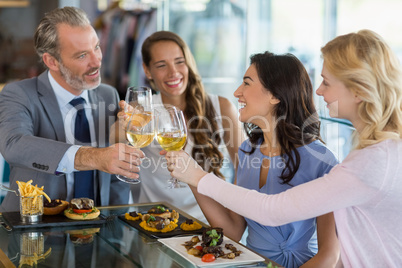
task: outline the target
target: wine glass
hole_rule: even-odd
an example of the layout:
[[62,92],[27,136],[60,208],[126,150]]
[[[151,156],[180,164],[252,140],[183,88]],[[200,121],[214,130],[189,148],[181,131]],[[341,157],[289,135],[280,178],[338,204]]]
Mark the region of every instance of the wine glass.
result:
[[[157,140],[160,145],[164,150],[169,151],[179,151],[185,146],[187,137],[187,129],[183,113],[181,110],[175,107],[164,108],[157,109],[156,130],[155,128]],[[186,185],[181,183],[175,178],[170,178],[168,181],[168,187],[169,189],[186,187]]]
[[[146,87],[129,87],[127,91],[125,100],[127,104],[125,105],[124,110],[129,117],[127,120],[126,133],[126,138],[132,146],[139,149],[148,146],[154,138],[155,133],[154,130],[153,109],[152,102],[152,92],[150,88]],[[126,183],[135,184],[140,182],[140,179],[133,179],[120,175],[115,175],[118,179]]]
[[140,107],[151,107],[152,109],[152,91],[149,87],[143,86],[133,86],[128,88],[126,92],[125,99],[126,104],[124,108],[124,112],[130,117],[135,109],[139,109],[139,110],[143,109]]

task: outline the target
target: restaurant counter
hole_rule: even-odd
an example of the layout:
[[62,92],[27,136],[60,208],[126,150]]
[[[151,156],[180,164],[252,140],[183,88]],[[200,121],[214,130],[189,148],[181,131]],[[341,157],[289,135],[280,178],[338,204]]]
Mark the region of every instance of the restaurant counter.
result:
[[[159,202],[159,203],[136,204],[121,206],[99,207],[103,221],[97,224],[73,225],[64,225],[35,227],[34,223],[30,228],[14,226],[11,232],[0,226],[0,267],[94,267],[98,268],[121,267],[149,267],[153,268],[178,267],[197,267],[193,262],[176,252],[174,248],[167,246],[145,232],[136,228],[119,218],[127,212],[135,211],[144,212],[156,205],[163,205],[177,211],[183,216],[194,220],[206,227],[206,225],[173,206]],[[265,261],[229,265],[231,267],[275,267],[275,263],[265,259]],[[81,243],[73,242],[74,233],[82,229],[87,233],[81,234],[80,241],[86,241],[90,243]],[[0,220],[4,221],[1,215]],[[90,234],[95,231],[94,235]]]

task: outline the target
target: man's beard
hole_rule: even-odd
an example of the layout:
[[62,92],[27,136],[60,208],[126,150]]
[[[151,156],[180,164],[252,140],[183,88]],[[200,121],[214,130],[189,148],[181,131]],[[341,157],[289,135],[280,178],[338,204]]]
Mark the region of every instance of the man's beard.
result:
[[[79,77],[78,75],[74,75],[71,71],[71,70],[64,66],[62,62],[60,60],[59,65],[61,75],[65,80],[68,85],[77,90],[89,90],[97,88],[100,85],[101,81],[100,75],[95,79],[92,80],[92,83],[87,83],[84,78]],[[99,71],[99,68],[94,68],[90,70],[89,69],[88,73],[91,73],[98,69]]]

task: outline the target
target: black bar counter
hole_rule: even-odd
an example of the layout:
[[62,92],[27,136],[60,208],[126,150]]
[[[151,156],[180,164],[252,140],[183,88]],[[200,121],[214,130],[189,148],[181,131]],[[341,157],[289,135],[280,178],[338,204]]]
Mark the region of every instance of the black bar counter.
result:
[[[38,228],[33,225],[28,227],[24,226],[13,226],[11,231],[6,229],[7,220],[0,229],[0,267],[56,267],[60,268],[67,267],[93,268],[130,267],[148,267],[152,268],[167,267],[198,267],[173,249],[160,242],[157,237],[153,237],[122,220],[122,216],[127,212],[134,211],[141,212],[146,211],[152,207],[160,204],[177,211],[183,216],[198,222],[204,227],[208,226],[171,205],[162,203],[146,203],[121,206],[100,207],[102,221],[95,224],[86,223],[85,225],[75,224],[53,224],[49,227],[43,226]],[[265,258],[264,261],[234,265],[229,267],[275,267],[275,263]],[[215,265],[212,267],[224,267]],[[1,215],[0,220],[4,220]],[[4,256],[8,257],[8,261]]]

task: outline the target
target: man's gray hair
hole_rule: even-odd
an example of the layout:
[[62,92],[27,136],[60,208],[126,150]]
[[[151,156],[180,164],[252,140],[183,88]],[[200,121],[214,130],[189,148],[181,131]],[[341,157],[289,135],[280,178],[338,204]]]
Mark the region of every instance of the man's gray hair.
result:
[[47,52],[58,60],[60,60],[60,51],[58,31],[58,24],[66,24],[70,26],[75,27],[91,25],[86,13],[81,9],[74,7],[64,7],[55,9],[45,14],[45,15],[41,20],[36,30],[34,37],[34,41],[36,52],[40,58],[43,63],[42,57],[45,52]]

